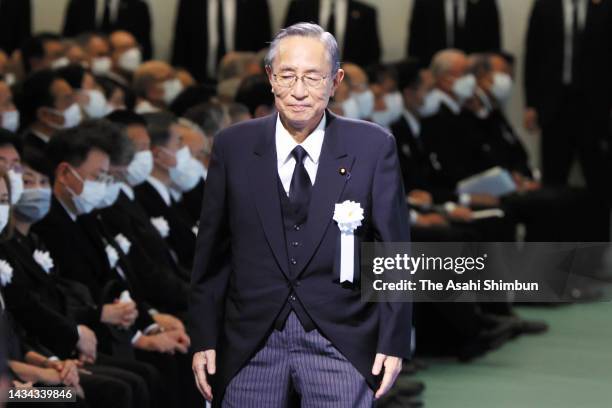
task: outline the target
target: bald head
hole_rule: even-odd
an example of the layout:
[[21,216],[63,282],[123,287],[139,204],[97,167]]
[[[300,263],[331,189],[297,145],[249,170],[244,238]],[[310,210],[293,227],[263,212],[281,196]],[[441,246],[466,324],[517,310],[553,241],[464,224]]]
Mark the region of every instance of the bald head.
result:
[[367,89],[368,85],[368,78],[366,72],[362,68],[355,64],[351,63],[344,63],[342,67],[345,73],[345,75],[349,80],[351,84],[351,90],[354,92],[361,92]]
[[157,106],[162,107],[165,105],[164,100],[165,91],[163,87],[164,82],[175,78],[176,74],[173,68],[167,62],[154,60],[143,63],[135,72],[133,78],[133,89],[137,96],[145,99]]
[[434,55],[430,68],[431,73],[434,79],[435,87],[461,103],[472,97],[476,86],[476,78],[469,73],[470,64],[468,58],[461,50],[449,49],[441,51]]

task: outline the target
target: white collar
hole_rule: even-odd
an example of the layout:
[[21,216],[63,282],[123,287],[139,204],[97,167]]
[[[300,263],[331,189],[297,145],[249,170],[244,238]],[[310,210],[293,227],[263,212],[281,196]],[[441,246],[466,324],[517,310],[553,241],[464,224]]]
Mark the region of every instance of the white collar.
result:
[[421,129],[421,125],[420,122],[415,115],[406,109],[404,109],[403,114],[403,116],[407,122],[415,138],[420,136]]
[[168,207],[172,206],[171,205],[171,198],[169,190],[167,186],[163,184],[163,183],[154,177],[150,176],[147,178],[147,182],[156,190]]
[[128,183],[121,182],[120,184],[120,188],[132,202],[133,201],[135,200],[135,195],[132,187],[127,184]]
[[432,92],[436,94],[440,101],[446,105],[455,115],[459,115],[461,111],[461,106],[450,96],[448,94],[437,88],[432,91]]
[[138,103],[134,109],[135,112],[139,114],[143,114],[160,112],[162,110],[157,107],[153,105],[148,101],[147,100],[143,100]]
[[169,188],[169,191],[171,196],[174,200],[174,201],[178,203],[182,198],[182,194],[184,194],[178,190],[177,190],[174,188]]
[[72,220],[74,222],[76,222],[78,216],[74,213],[63,203],[61,199],[58,198],[57,200],[62,206],[68,215]]
[[479,98],[483,105],[481,109],[476,114],[479,118],[484,119],[488,118],[492,111],[493,111],[493,107],[490,99],[486,93],[480,88],[476,88],[475,94]]
[[[298,144],[284,126],[278,114],[276,125],[276,142],[277,160],[279,164],[283,164],[289,160],[291,156],[291,153]],[[326,121],[326,115],[324,114],[316,129],[300,144],[306,151],[310,159],[314,164],[318,164],[322,148],[325,133]]]
[[37,136],[40,139],[44,142],[49,144],[50,138],[51,137],[39,131],[32,129],[31,131],[33,135]]

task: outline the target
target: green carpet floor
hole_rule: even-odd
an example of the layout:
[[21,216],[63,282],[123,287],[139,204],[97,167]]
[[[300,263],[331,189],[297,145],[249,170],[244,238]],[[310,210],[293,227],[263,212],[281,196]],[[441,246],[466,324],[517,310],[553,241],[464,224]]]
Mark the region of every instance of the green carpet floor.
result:
[[518,309],[519,314],[525,318],[546,320],[550,325],[550,332],[536,336],[523,336],[507,343],[499,349],[468,364],[446,361],[432,361],[429,367],[416,375],[416,379],[424,381],[427,387],[421,399],[427,408],[519,408],[612,408],[612,302],[564,306],[556,308],[542,308],[530,307]]

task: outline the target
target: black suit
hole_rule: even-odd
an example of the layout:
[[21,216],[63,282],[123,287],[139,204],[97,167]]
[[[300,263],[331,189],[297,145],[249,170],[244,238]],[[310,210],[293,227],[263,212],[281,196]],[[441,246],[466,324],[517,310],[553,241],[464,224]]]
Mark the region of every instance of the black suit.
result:
[[419,58],[423,63],[428,63],[436,52],[448,48],[457,48],[469,53],[501,50],[500,18],[496,0],[466,0],[465,26],[455,31],[455,41],[452,47],[447,42],[447,26],[445,14],[445,0],[415,0],[410,23],[407,55]]
[[609,160],[608,143],[610,110],[612,106],[612,34],[612,0],[588,1],[586,20],[583,31],[574,38],[571,83],[564,83],[564,59],[565,33],[563,0],[537,0],[534,5],[529,22],[526,46],[525,75],[525,88],[528,107],[536,109],[542,131],[542,162],[544,182],[548,184],[565,185],[574,156],[578,153],[588,185],[595,191],[606,189],[605,164]]
[[168,206],[154,187],[149,182],[145,182],[134,189],[136,198],[147,214],[149,218],[163,217],[167,222],[169,226],[169,234],[166,238],[166,242],[176,255],[182,267],[190,269],[193,261],[195,246],[195,234],[193,230],[194,225],[191,221],[189,216],[175,202]]
[[[207,79],[208,48],[209,44],[208,35],[208,19],[207,0],[180,0],[178,6],[177,17],[175,25],[174,42],[172,60],[173,65],[183,67],[190,71],[195,78],[201,81]],[[266,47],[268,42],[271,41],[270,15],[267,0],[237,0],[236,5],[234,40],[234,50],[239,51],[258,51]]]
[[183,193],[182,198],[178,205],[190,216],[191,220],[195,223],[199,221],[201,213],[202,203],[205,187],[205,182],[202,178],[199,183],[191,190],[187,192]]
[[174,262],[167,245],[145,215],[145,211],[136,201],[132,201],[122,192],[116,203],[112,206],[100,211],[103,223],[112,236],[123,235],[132,243],[128,256],[141,287],[145,299],[157,309],[177,313],[185,312],[187,307],[188,286],[186,281],[189,277],[178,275],[181,273],[188,274]]
[[[365,67],[379,61],[381,56],[381,46],[379,38],[377,12],[375,8],[355,0],[349,0],[343,48],[341,57],[342,61],[352,62]],[[319,23],[319,13],[320,5],[318,0],[292,0],[289,7],[284,23],[284,27],[301,22],[314,22]]]
[[84,32],[96,31],[98,30],[111,32],[117,30],[124,30],[132,33],[142,48],[144,60],[149,59],[153,56],[153,48],[151,36],[151,17],[149,7],[147,2],[142,0],[120,0],[116,20],[111,22],[110,30],[103,30],[96,20],[96,1],[105,1],[103,0],[70,0],[66,9],[63,32],[63,36],[68,37],[73,37]]
[[21,46],[22,42],[31,36],[31,0],[0,0],[0,48],[9,54]]

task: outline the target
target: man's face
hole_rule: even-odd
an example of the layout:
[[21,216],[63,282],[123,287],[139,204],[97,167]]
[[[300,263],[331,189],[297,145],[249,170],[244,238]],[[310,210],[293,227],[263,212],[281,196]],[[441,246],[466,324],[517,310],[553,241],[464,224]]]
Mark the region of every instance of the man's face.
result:
[[460,55],[453,55],[449,62],[450,69],[444,74],[439,77],[437,82],[440,89],[448,94],[453,95],[453,87],[455,82],[466,74],[468,70],[469,64],[467,57]]
[[8,84],[4,81],[0,81],[0,126],[2,121],[1,114],[4,112],[17,110],[13,102],[12,92]]
[[53,107],[49,108],[46,107],[39,109],[39,117],[46,123],[50,122],[61,127],[64,123],[64,118],[62,113],[72,105],[76,100],[76,96],[72,87],[63,79],[57,79],[52,83],[50,91],[53,98]]
[[23,172],[22,171],[20,157],[16,149],[12,145],[8,145],[0,147],[0,167],[6,172],[13,170],[19,173]]
[[[279,44],[276,57],[267,71],[275,96],[276,107],[281,117],[289,127],[298,130],[310,127],[314,128],[321,118],[328,104],[330,98],[335,92],[344,75],[343,71],[339,69],[334,77],[330,76],[332,68],[324,44],[317,39],[297,36],[282,39]],[[299,77],[292,86],[283,86],[280,82],[289,80],[293,76]],[[311,81],[311,87],[306,85],[305,81]],[[312,86],[316,82],[317,86]]]
[[172,125],[169,130],[170,136],[166,145],[164,146],[154,146],[152,149],[154,157],[154,164],[166,169],[173,168],[177,166],[176,154],[184,145],[181,134],[176,125]]
[[88,62],[87,55],[82,47],[77,45],[73,45],[68,48],[66,52],[66,56],[71,64],[76,64],[81,65]]
[[96,36],[92,36],[89,41],[87,45],[87,52],[90,59],[110,56],[110,48],[108,43],[103,38]]
[[420,82],[417,86],[413,88],[409,88],[405,89],[403,94],[405,107],[410,111],[415,112],[423,106],[426,97],[433,88],[434,84],[433,78],[431,74],[428,70],[422,70],[419,75],[420,75]]
[[112,59],[115,66],[117,66],[120,56],[127,51],[138,46],[137,45],[135,38],[130,34],[126,32],[116,32],[111,35],[110,39],[112,47]]
[[134,145],[136,152],[151,150],[150,138],[145,126],[135,124],[127,127],[127,134],[130,139]]
[[206,164],[205,159],[206,159],[208,150],[205,136],[198,131],[185,126],[179,126],[179,132],[181,133],[183,142],[189,149],[192,156],[204,164]]
[[165,96],[164,82],[175,78],[175,74],[171,67],[161,64],[150,71],[150,73],[155,77],[155,82],[147,89],[146,94],[147,100],[157,104],[164,104],[164,94]]
[[[78,196],[82,193],[84,186],[84,182],[88,180],[92,181],[96,181],[101,179],[108,175],[110,164],[109,156],[103,151],[96,149],[92,149],[88,154],[86,160],[79,166],[72,166],[65,162],[59,163],[56,181],[62,188],[68,188]],[[78,176],[74,174],[76,172]]]
[[44,42],[43,47],[45,51],[44,64],[45,67],[50,67],[53,62],[63,57],[65,52],[64,45],[59,41],[53,40],[49,40]]

